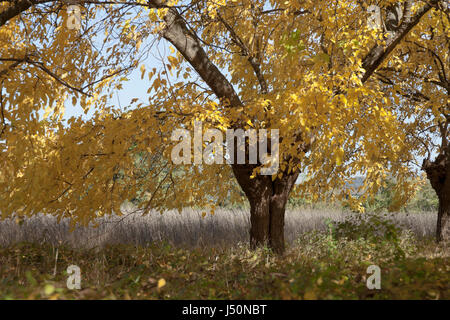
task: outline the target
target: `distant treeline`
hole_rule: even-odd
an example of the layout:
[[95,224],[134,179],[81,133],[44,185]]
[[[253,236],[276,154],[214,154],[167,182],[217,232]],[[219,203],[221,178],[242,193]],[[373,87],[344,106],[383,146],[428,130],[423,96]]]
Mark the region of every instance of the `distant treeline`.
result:
[[[412,199],[402,208],[398,211],[407,212],[436,212],[438,209],[438,198],[427,179],[425,186],[424,184],[417,192],[416,196]],[[385,183],[385,187],[382,187],[373,199],[365,201],[363,204],[366,212],[371,212],[388,211],[388,208],[393,204],[393,200],[395,181],[390,180]],[[324,201],[317,201],[315,202],[305,197],[291,196],[287,205],[289,209],[307,208],[316,209],[327,209],[332,208],[336,209],[337,206],[341,206],[343,210],[347,208],[344,204],[340,204],[337,202],[331,203]],[[242,203],[234,204],[226,202],[219,204],[219,207],[226,208],[238,208],[240,209],[248,207],[248,203],[244,200]],[[355,179],[356,183],[351,187],[357,187],[362,183],[363,179]]]
[[[400,211],[415,212],[429,212],[438,210],[438,197],[428,181],[417,192],[415,197],[408,202]],[[374,198],[363,203],[363,205],[367,212],[387,211],[389,207],[393,204],[393,199],[395,182],[391,180],[386,182],[385,187],[381,188]],[[324,202],[317,202],[315,203],[310,200],[300,197],[291,197],[287,205],[291,208],[311,207],[316,208],[326,208],[330,206],[336,207],[336,203],[331,204]]]

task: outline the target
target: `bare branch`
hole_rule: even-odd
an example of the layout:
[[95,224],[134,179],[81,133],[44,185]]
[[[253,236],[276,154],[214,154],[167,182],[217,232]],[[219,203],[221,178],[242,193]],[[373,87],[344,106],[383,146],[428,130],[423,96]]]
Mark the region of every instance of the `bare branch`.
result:
[[243,55],[248,57],[248,60],[254,71],[260,85],[261,91],[262,93],[267,94],[268,92],[268,86],[260,67],[260,63],[256,57],[252,55],[249,49],[242,40],[236,33],[232,27],[225,21],[219,13],[216,15],[228,31],[233,41],[241,50]]

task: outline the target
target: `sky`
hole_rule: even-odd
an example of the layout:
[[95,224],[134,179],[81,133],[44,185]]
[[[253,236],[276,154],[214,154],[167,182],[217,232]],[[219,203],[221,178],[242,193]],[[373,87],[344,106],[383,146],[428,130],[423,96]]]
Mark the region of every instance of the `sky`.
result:
[[[124,82],[122,90],[115,90],[114,98],[111,102],[111,104],[124,107],[129,104],[132,98],[137,98],[143,101],[148,101],[148,96],[147,91],[150,84],[147,77],[141,80],[140,75],[140,71],[137,69],[131,73],[129,77],[129,81]],[[68,98],[66,105],[66,108],[63,120],[67,120],[72,117],[82,116],[83,119],[89,119],[95,110],[91,109],[85,116],[84,112],[79,103],[74,107]],[[144,63],[148,68],[156,66],[151,60]]]
[[[169,45],[165,40],[161,40],[153,45],[146,59],[141,61],[138,67],[135,69],[127,76],[128,80],[122,83],[123,88],[119,90],[115,90],[113,99],[110,102],[110,104],[123,107],[129,104],[133,98],[137,98],[146,104],[148,101],[149,95],[147,91],[151,83],[146,75],[143,80],[141,77],[140,65],[144,64],[147,71],[155,67],[158,69],[161,67],[161,60],[154,58],[160,54],[166,56],[169,49]],[[69,96],[65,104],[66,108],[64,113],[63,122],[66,122],[69,118],[82,116],[82,118],[87,120],[92,117],[94,111],[92,108],[86,115],[78,102],[74,107],[71,101],[71,97]],[[97,18],[86,21],[81,18],[81,24],[85,27],[87,25],[91,26],[99,22],[102,18],[102,16],[98,16]],[[100,47],[103,40],[103,35],[99,35],[99,37],[95,39],[91,39],[94,43]],[[39,114],[42,118],[45,110],[40,110]],[[151,36],[147,39],[149,41],[153,40]],[[146,47],[143,42],[141,49]]]

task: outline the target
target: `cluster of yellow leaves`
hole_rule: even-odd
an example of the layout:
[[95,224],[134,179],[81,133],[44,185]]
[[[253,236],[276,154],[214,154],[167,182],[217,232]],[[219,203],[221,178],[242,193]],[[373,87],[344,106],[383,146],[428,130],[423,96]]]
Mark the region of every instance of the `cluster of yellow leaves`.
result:
[[[32,18],[15,20],[0,28],[0,56],[21,58],[36,53],[38,57],[45,57],[49,67],[62,79],[68,79],[65,85],[56,81],[37,65],[26,65],[26,72],[16,69],[2,77],[2,92],[8,105],[7,116],[11,124],[1,138],[0,210],[4,217],[17,213],[47,212],[61,216],[69,215],[82,223],[104,213],[119,212],[122,202],[144,194],[143,208],[181,208],[185,206],[206,206],[238,195],[233,188],[231,169],[226,165],[174,166],[170,163],[171,133],[175,128],[191,129],[195,120],[202,120],[206,128],[228,129],[232,123],[243,123],[249,128],[278,129],[282,138],[280,146],[280,174],[298,170],[306,171],[307,177],[297,190],[317,197],[335,192],[341,200],[349,194],[341,188],[356,175],[367,176],[363,188],[368,195],[375,193],[390,173],[398,175],[398,204],[403,203],[413,192],[415,184],[410,182],[415,175],[405,163],[417,149],[419,157],[423,155],[418,142],[410,139],[409,134],[435,124],[441,116],[441,106],[448,105],[448,94],[428,83],[410,76],[411,72],[429,80],[434,78],[419,50],[411,50],[407,60],[404,55],[413,41],[429,48],[436,45],[448,62],[448,48],[442,44],[448,32],[448,19],[442,14],[433,10],[381,67],[392,71],[393,87],[386,86],[375,77],[363,84],[360,79],[363,73],[362,60],[373,46],[383,42],[383,32],[367,28],[367,7],[354,0],[337,1],[259,0],[204,1],[184,9],[183,17],[202,40],[210,60],[227,75],[245,105],[240,108],[229,108],[217,100],[199,79],[180,53],[171,48],[165,64],[150,71],[141,66],[141,78],[149,83],[149,104],[137,104],[135,110],[116,113],[116,109],[107,107],[113,92],[107,88],[120,89],[125,76],[112,77],[127,58],[131,66],[138,67],[138,52],[145,41],[165,28],[163,19],[167,9],[137,11],[132,17],[123,18],[121,10],[105,9],[109,17],[104,23],[104,38],[97,40],[108,48],[100,53],[88,37],[94,30],[81,35],[59,26],[47,37],[52,25],[50,17],[37,21]],[[97,110],[91,120],[72,119],[65,128],[57,122],[59,116],[39,122],[35,111],[46,110],[46,115],[61,115],[66,97],[86,108],[93,107]],[[420,88],[431,99],[411,109],[403,94],[412,88]],[[88,83],[97,83],[89,89],[90,98],[67,87],[81,88]],[[429,41],[421,35],[434,27],[436,36]],[[385,7],[396,1],[378,1],[378,5]],[[95,17],[95,6],[84,14]],[[353,206],[360,209],[358,200],[349,199]],[[99,72],[106,76],[97,82]],[[25,31],[34,27],[32,35]],[[7,69],[11,61],[1,66]]]

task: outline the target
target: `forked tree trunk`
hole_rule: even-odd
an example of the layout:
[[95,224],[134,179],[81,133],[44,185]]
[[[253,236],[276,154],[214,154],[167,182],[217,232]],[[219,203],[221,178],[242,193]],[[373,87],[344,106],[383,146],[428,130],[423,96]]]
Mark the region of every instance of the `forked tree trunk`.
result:
[[450,152],[447,152],[438,156],[435,161],[425,160],[422,167],[425,171],[429,180],[439,199],[439,205],[437,222],[436,233],[436,238],[437,242],[442,242],[448,243],[450,240],[450,182]]
[[285,247],[284,231],[285,211],[287,201],[291,190],[298,176],[299,172],[284,175],[282,178],[272,181],[272,176],[257,176],[252,179],[250,178],[254,166],[250,165],[233,165],[233,172],[239,184],[245,193],[250,203],[250,242],[251,248],[266,245],[278,254],[284,253]]

